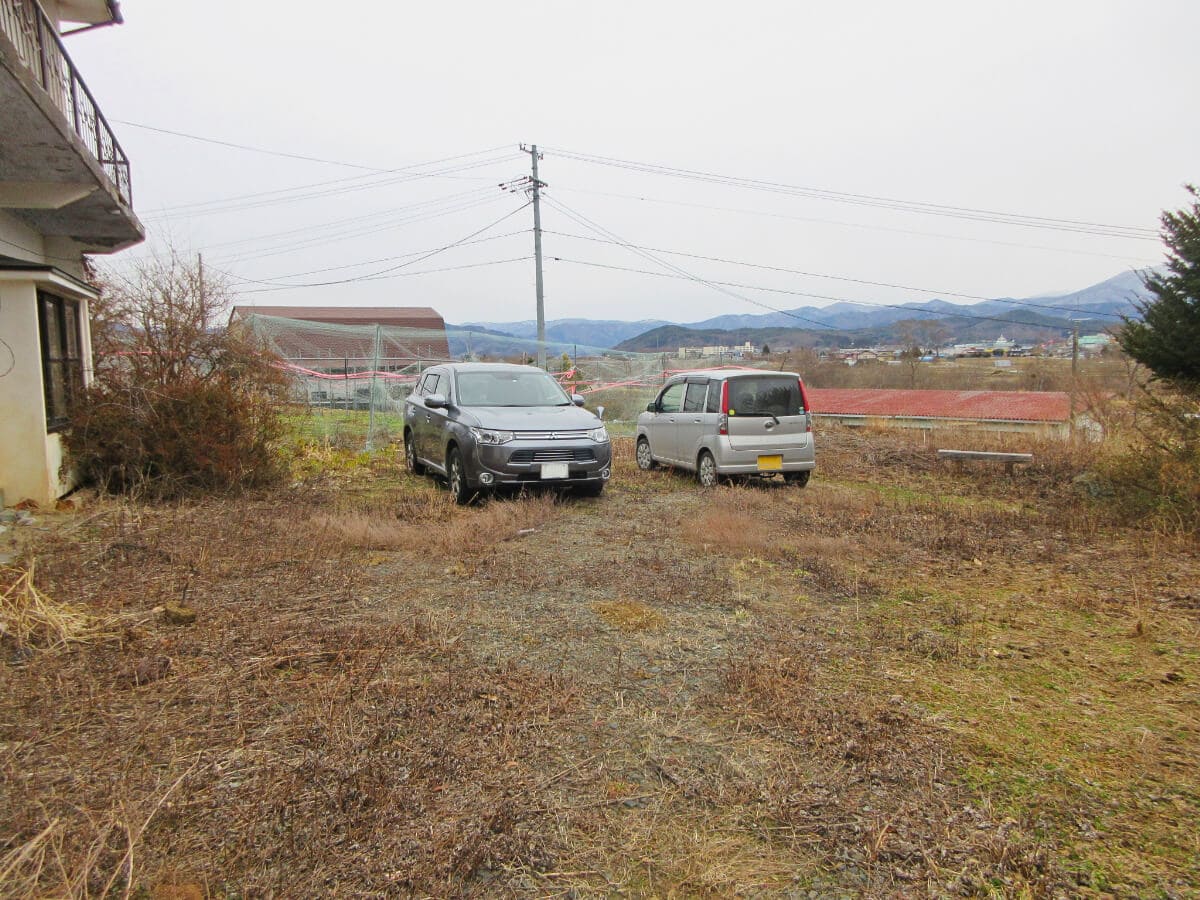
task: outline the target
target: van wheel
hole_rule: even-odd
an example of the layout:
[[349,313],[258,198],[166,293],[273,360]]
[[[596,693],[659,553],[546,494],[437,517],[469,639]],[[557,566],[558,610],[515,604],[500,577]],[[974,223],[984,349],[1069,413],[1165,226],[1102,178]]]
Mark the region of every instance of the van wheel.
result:
[[404,437],[404,446],[405,450],[406,466],[409,472],[415,475],[420,476],[425,474],[426,469],[425,465],[418,461],[416,456],[412,432],[406,431]]
[[799,488],[805,487],[809,482],[811,474],[810,469],[805,471],[784,473],[784,480],[788,483],[792,484]]
[[699,483],[704,487],[708,488],[715,487],[718,483],[719,477],[714,459],[712,454],[706,450],[701,452],[698,458],[696,473],[696,477]]
[[447,486],[456,503],[463,505],[469,504],[476,494],[468,486],[464,465],[462,461],[461,454],[457,448],[451,448],[447,457]]
[[638,467],[644,471],[650,470],[656,468],[658,464],[654,459],[651,450],[650,445],[647,438],[642,437],[637,440],[635,457]]

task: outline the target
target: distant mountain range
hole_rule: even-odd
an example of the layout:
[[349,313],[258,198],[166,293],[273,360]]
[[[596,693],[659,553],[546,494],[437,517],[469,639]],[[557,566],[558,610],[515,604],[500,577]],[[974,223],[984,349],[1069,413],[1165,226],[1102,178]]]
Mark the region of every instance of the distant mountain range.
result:
[[[953,303],[937,298],[918,303],[884,304],[839,302],[825,307],[804,307],[762,314],[726,314],[690,324],[649,319],[632,322],[575,318],[547,321],[546,338],[558,345],[650,352],[709,344],[769,344],[774,347],[866,345],[914,340],[923,344],[996,339],[1000,335],[1025,343],[1059,336],[1077,326],[1084,333],[1099,331],[1120,321],[1118,316],[1136,314],[1135,303],[1149,297],[1138,272],[1130,271],[1073,293],[1022,299],[1000,298],[969,304]],[[487,330],[497,337],[505,335],[528,340],[536,335],[536,322],[527,320],[516,322],[476,322],[450,328]]]

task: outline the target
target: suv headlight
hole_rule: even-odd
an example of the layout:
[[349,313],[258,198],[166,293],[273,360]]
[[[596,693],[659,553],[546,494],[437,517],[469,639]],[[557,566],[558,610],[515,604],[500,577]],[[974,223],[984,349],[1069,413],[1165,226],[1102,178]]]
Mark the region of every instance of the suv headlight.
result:
[[588,431],[587,436],[596,443],[607,443],[609,440],[609,436],[605,427],[601,426],[599,427]]
[[514,436],[513,432],[479,428],[470,428],[471,432],[478,444],[489,445],[496,445],[506,443],[512,440]]

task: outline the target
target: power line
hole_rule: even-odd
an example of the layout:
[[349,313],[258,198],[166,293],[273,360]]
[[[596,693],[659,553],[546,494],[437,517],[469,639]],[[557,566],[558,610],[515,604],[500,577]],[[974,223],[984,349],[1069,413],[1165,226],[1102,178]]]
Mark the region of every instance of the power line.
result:
[[[399,171],[399,169],[389,169],[340,160],[315,157],[253,146],[134,122],[116,119],[110,121],[126,126],[186,139],[244,151],[279,157],[366,170],[376,173],[385,173]],[[502,145],[496,148],[449,158],[453,159],[490,152],[501,149],[508,145]]]
[[614,158],[559,149],[550,151],[568,159],[648,174],[662,175],[786,195],[968,220],[1138,240],[1159,240],[1156,229],[1007,212],[918,201],[808,187]]
[[404,217],[382,224],[373,224],[349,228],[330,234],[315,236],[303,240],[286,242],[279,246],[273,246],[260,250],[251,250],[223,258],[223,263],[245,262],[291,253],[367,235],[377,234],[381,231],[413,224],[493,205],[504,198],[493,196],[485,196],[455,205]]
[[[278,279],[299,277],[333,271],[354,268],[402,259],[406,259],[428,253],[432,247],[416,251],[333,266],[329,266],[305,271],[272,276],[265,280],[260,281],[239,276],[230,275],[241,281],[265,284],[275,283]],[[462,247],[469,246],[496,241],[529,233],[530,229],[523,229],[478,239],[460,242],[455,246]]]
[[[267,285],[280,289],[335,286],[360,281],[375,280],[382,276],[430,258],[452,248],[459,246],[485,232],[518,213],[531,204],[525,203],[496,220],[457,240],[434,249],[412,260],[366,275],[329,281],[288,284],[245,278],[239,279],[248,282]],[[226,272],[230,277],[239,278]]]
[[[661,273],[629,269],[638,273],[666,277],[677,277],[703,284],[722,293],[786,316],[832,330],[846,330],[824,322],[771,306],[727,289],[733,287],[825,299],[868,307],[892,308],[908,312],[922,311],[941,318],[948,317],[1026,325],[1039,328],[1056,327],[1045,323],[1028,322],[1012,318],[926,310],[915,310],[910,306],[857,301],[847,298],[703,279],[673,264],[662,260],[622,239],[615,234],[567,207],[559,201],[547,198],[547,202],[580,224],[607,237],[613,238],[623,246],[638,255],[672,272],[673,276],[665,276]],[[626,268],[553,257],[559,261],[582,264],[602,268],[622,269]]]
[[[427,178],[449,177],[450,173],[461,172],[508,162],[513,158],[509,155],[466,163],[429,172],[414,172],[390,178],[376,178],[372,180],[364,180],[364,176],[318,183],[314,186],[339,184],[343,187],[297,193],[302,187],[244,195],[248,202],[229,202],[215,201],[163,208],[167,211],[159,215],[145,217],[150,221],[177,218],[195,218],[208,215],[262,208],[276,205],[345,194],[395,185]],[[178,214],[186,208],[189,212]],[[345,184],[356,181],[360,183],[354,184]]]
[[[929,314],[932,322],[938,318],[956,318],[1024,325],[1040,328],[1058,328],[1058,325],[1044,322],[1031,322],[1007,317],[924,309],[919,307],[863,301],[842,297],[728,281],[704,281],[709,285],[719,285],[766,292],[834,301],[862,307],[892,309],[915,313],[922,312]],[[556,256],[550,256],[551,260],[575,265],[661,277],[691,280],[690,276],[646,270],[636,268]],[[780,309],[757,301],[747,300],[756,305],[793,318],[803,319],[831,330],[845,331],[850,329],[799,316],[787,310]]]
[[657,258],[651,254],[634,246],[617,235],[588,219],[581,213],[577,213],[555,199],[547,198],[547,202],[579,224],[607,237],[613,238],[633,253],[671,271],[678,277],[682,277],[744,302],[759,306],[790,317],[826,328],[833,328],[834,326],[784,310],[779,309],[732,291],[727,287],[695,275],[673,264]]
[[[167,212],[199,206],[222,203],[312,188],[372,178],[372,175],[355,175],[285,188],[263,191],[206,201],[201,201],[151,209],[148,213]],[[416,163],[390,170],[384,170],[379,174],[391,174],[445,163],[496,152],[505,148],[497,147],[438,159],[421,163]]]
[[768,211],[697,203],[638,195],[560,186],[556,190],[620,199],[728,213],[727,212],[793,221],[835,225],[845,227],[968,242],[1029,249],[1118,260],[1128,263],[1136,262],[1151,265],[1158,261],[1107,253],[1071,248],[1060,248],[1027,243],[961,235],[956,235],[856,222],[850,222],[818,217],[799,216]]
[[[545,233],[572,239],[623,246],[635,246],[643,250],[683,257],[797,275],[822,278],[865,285],[898,289],[974,300],[999,302],[1037,309],[1079,312],[1078,308],[999,298],[994,298],[952,291],[941,291],[932,289],[801,270],[668,249],[638,245],[625,245],[613,240],[546,230]],[[1093,315],[1121,319],[1119,314],[1097,312]]]
[[[361,280],[383,280],[465,270],[499,265],[516,262],[523,262],[533,259],[532,255],[523,256],[433,269],[422,270],[411,272],[403,272],[371,277]],[[253,294],[274,292],[290,289],[286,287],[266,287],[239,291],[238,294]],[[294,287],[307,287],[307,285],[300,285]]]
[[456,205],[468,198],[494,197],[493,191],[486,188],[475,188],[470,190],[447,195],[358,216],[326,221],[311,225],[275,232],[269,232],[253,236],[207,244],[206,249],[255,243],[260,241],[358,222],[362,222],[394,216],[402,211],[438,207],[442,204]]

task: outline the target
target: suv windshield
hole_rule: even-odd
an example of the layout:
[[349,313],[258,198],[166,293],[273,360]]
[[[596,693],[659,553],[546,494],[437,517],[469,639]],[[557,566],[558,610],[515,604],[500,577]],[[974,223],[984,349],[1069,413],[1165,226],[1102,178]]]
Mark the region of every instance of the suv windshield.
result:
[[571,405],[571,400],[559,385],[549,374],[538,371],[519,371],[498,370],[478,372],[462,372],[457,375],[458,405],[466,407],[530,407]]
[[729,379],[728,412],[729,416],[788,416],[801,415],[805,412],[797,380],[793,377],[770,376],[766,377],[742,377]]

